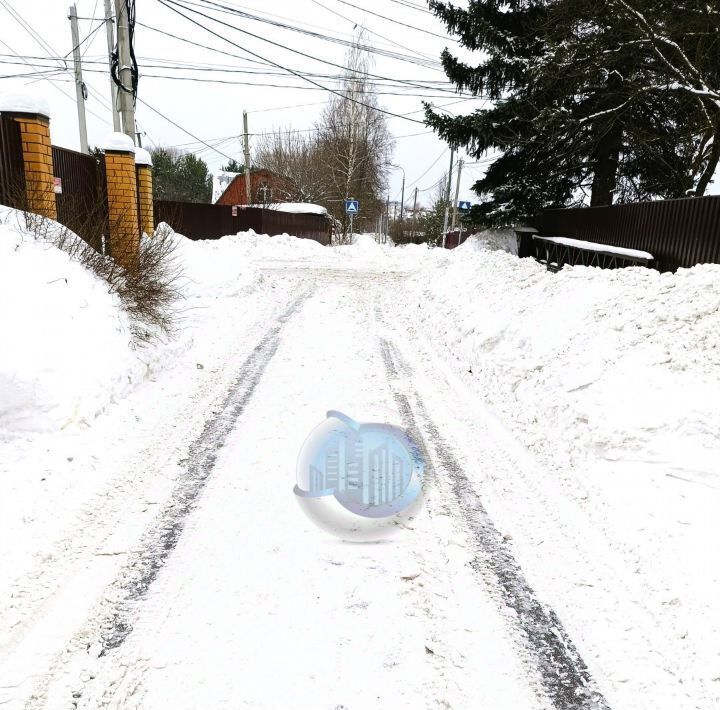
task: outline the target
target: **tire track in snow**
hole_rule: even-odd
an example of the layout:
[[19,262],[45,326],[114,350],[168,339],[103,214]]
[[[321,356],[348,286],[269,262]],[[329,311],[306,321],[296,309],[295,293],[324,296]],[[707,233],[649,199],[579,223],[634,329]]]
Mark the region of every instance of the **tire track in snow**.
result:
[[[94,644],[100,645],[99,658],[122,645],[132,632],[136,605],[141,601],[170,557],[182,534],[189,515],[195,507],[214,468],[220,450],[252,397],[269,362],[275,354],[280,344],[280,334],[285,324],[312,294],[311,288],[298,296],[277,319],[276,323],[264,335],[240,367],[231,387],[222,403],[205,424],[200,434],[189,445],[184,474],[180,474],[170,497],[139,541],[138,549],[122,568],[108,589],[97,612],[69,642],[67,648],[44,677],[39,680],[28,707],[46,707],[47,691],[68,659],[68,652],[83,649],[89,651]],[[80,695],[74,694],[76,705]]]
[[[394,388],[393,394],[403,419],[403,423],[425,450],[429,441],[448,480],[464,521],[476,545],[477,553],[471,565],[481,577],[489,572],[499,589],[503,602],[514,611],[518,629],[537,670],[543,688],[557,710],[609,710],[609,705],[599,690],[586,665],[554,610],[539,600],[523,574],[505,539],[489,517],[480,497],[447,443],[439,432],[416,391],[408,392],[415,403],[416,416],[407,394]],[[413,372],[396,349],[386,339],[381,339],[381,351],[387,375],[391,381],[398,378],[400,370],[409,379]],[[426,454],[426,466],[431,476],[438,480],[430,458]],[[428,434],[427,440],[422,434],[421,425]]]
[[309,291],[293,301],[270,330],[262,338],[239,369],[238,374],[219,410],[205,424],[201,433],[189,446],[185,475],[181,476],[171,496],[141,541],[141,551],[122,570],[114,587],[117,592],[114,608],[101,624],[102,656],[121,645],[132,631],[132,605],[145,595],[179,541],[188,516],[195,506],[214,468],[219,451],[234,428],[262,377],[266,367],[279,347],[279,336],[283,326],[309,296]]

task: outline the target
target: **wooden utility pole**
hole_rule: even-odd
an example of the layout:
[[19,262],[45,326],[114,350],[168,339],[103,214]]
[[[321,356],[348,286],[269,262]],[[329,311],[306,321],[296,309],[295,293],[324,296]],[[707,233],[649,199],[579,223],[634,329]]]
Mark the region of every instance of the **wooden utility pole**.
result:
[[69,17],[71,25],[72,48],[76,88],[76,96],[81,152],[89,155],[85,109],[86,88],[82,77],[81,56],[79,43],[78,20],[77,16],[76,5],[74,4],[69,7]]
[[455,229],[457,217],[459,195],[461,174],[462,173],[463,161],[461,158],[458,162],[457,176],[456,183],[455,195],[455,199],[453,207],[451,232]]
[[129,23],[126,0],[115,0],[115,12],[117,24],[117,36],[119,63],[118,75],[123,88],[118,92],[119,108],[122,120],[122,131],[135,142],[134,98],[133,94]]
[[252,202],[250,167],[249,137],[247,111],[243,110],[243,117],[244,139],[244,160],[245,164],[244,168],[246,191],[246,204],[249,208]]
[[[108,61],[110,69],[112,64],[112,54],[114,50],[115,43],[114,39],[113,20],[111,6],[111,0],[105,0],[105,14],[106,32],[108,51]],[[115,132],[121,132],[120,116],[118,112],[118,88],[113,80],[112,76],[110,77],[111,99],[113,126]]]
[[414,240],[415,236],[416,216],[417,207],[418,187],[415,188],[412,218],[411,238]]

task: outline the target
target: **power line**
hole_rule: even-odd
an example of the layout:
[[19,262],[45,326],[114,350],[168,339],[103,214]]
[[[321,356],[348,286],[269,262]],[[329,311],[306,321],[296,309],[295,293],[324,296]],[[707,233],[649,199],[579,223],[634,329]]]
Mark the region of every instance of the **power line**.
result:
[[[325,86],[293,70],[282,65],[267,59],[256,53],[244,48],[210,29],[176,9],[163,0],[158,0],[159,3],[196,25],[243,51],[251,55],[288,72],[343,99],[381,113],[419,124],[424,125],[424,122],[397,114],[350,97],[340,92]],[[215,21],[230,27],[233,27],[216,19]],[[190,9],[190,11],[202,15],[202,13]]]
[[446,35],[441,35],[434,32],[417,27],[371,11],[353,4],[344,0],[335,0],[344,5],[346,5],[388,21],[392,22],[401,26],[443,39],[457,42],[457,40]]
[[[431,58],[411,48],[396,42],[385,36],[369,28],[365,27],[364,29],[368,32],[392,44],[415,54],[428,61],[437,62]],[[312,3],[320,7],[326,11],[354,25],[354,27],[361,24],[334,10],[321,3],[317,0],[311,0]]]
[[225,158],[232,160],[233,158],[210,144],[183,127],[163,113],[138,96],[137,100],[171,124],[207,147]]
[[[211,16],[205,13],[187,6],[190,5],[197,5],[198,3],[191,0],[174,1],[173,4],[178,5],[189,11],[229,28],[282,49],[289,51],[300,56],[338,68],[345,72],[350,71],[375,79],[392,80],[388,77],[378,75],[365,71],[360,71],[354,70],[347,66],[326,60],[289,47],[264,37],[260,36]],[[394,80],[421,89],[429,89],[426,85],[421,84],[399,79]],[[206,5],[216,6],[222,8],[226,7],[210,0],[200,0]],[[231,10],[231,14],[240,14],[245,17],[248,14],[236,12]],[[447,88],[445,92],[455,93],[455,89]],[[169,7],[164,0],[158,0],[163,4]],[[176,13],[183,14],[171,7]],[[216,35],[227,41],[229,41],[220,35]],[[207,31],[211,31],[207,27],[203,27]],[[250,51],[241,47],[244,51]],[[258,57],[261,55],[253,55]]]
[[[308,36],[317,39],[343,45],[349,47],[354,45],[354,41],[337,38],[324,33],[313,32],[297,26],[268,19],[213,0],[184,0],[185,4],[212,8],[217,12],[239,16],[253,21],[260,22]],[[442,71],[440,64],[437,60],[426,58],[420,61],[415,57],[380,49],[369,45],[363,45],[362,48],[380,55],[433,69],[438,71]]]

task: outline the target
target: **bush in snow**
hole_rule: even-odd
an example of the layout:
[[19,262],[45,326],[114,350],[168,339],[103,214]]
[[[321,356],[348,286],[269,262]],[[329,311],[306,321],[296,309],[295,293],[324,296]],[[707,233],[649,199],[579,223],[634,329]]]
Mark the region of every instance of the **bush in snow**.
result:
[[[130,317],[131,331],[136,341],[147,342],[166,336],[173,336],[176,332],[180,318],[178,303],[182,297],[182,270],[175,256],[178,240],[171,229],[159,229],[151,239],[144,235],[140,242],[137,268],[131,272],[124,269],[109,257],[103,254],[68,228],[53,220],[30,212],[10,212],[10,220],[14,216],[25,233],[55,246],[107,283],[111,294],[117,294],[123,308]],[[94,217],[78,215],[74,224]]]

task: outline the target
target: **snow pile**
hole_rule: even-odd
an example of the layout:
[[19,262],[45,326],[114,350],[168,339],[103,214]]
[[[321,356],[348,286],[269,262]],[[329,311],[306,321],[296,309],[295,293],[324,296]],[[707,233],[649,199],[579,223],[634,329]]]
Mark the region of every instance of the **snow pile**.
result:
[[[239,296],[259,286],[263,279],[256,267],[251,264],[249,256],[252,249],[244,239],[230,236],[217,240],[206,240],[194,241],[176,233],[177,245],[176,253],[182,266],[186,282],[184,288],[186,298],[190,299],[211,300]],[[160,229],[168,227],[161,225]]]
[[498,250],[505,251],[511,254],[517,254],[517,239],[515,233],[509,229],[489,229],[469,236],[457,249],[464,251],[466,250],[475,251],[494,251]]
[[191,347],[195,331],[210,307],[217,305],[218,299],[230,299],[262,286],[263,281],[257,269],[249,263],[247,247],[238,247],[233,238],[211,242],[193,242],[178,234],[177,261],[185,276],[183,288],[187,301],[179,306],[184,311],[181,332],[175,341],[138,345],[133,338],[130,320],[116,294],[111,294],[108,284],[55,246],[22,228],[19,213],[5,208],[0,213],[0,405],[0,438],[61,429],[70,425],[87,425],[111,403],[120,399],[163,368],[172,367],[179,354]]
[[578,267],[551,274],[533,260],[516,258],[498,251],[478,251],[469,246],[456,250],[452,258],[422,272],[413,282],[423,319],[439,342],[445,343],[493,405],[514,420],[527,445],[557,465],[569,464],[579,467],[591,461],[612,461],[623,457],[650,464],[661,462],[698,481],[718,475],[720,396],[720,265],[702,265],[670,275],[643,268],[608,270]]
[[4,212],[5,224],[0,224],[0,332],[3,336],[0,351],[0,433],[37,431],[61,428],[71,422],[80,422],[92,418],[114,398],[122,396],[134,382],[143,376],[147,366],[131,348],[130,324],[116,296],[109,294],[107,285],[60,250],[14,226],[14,216]]

